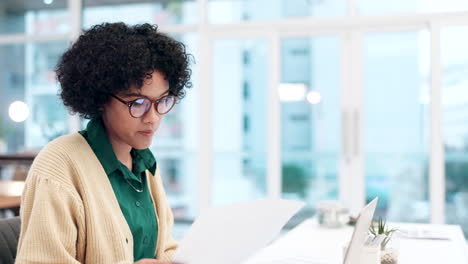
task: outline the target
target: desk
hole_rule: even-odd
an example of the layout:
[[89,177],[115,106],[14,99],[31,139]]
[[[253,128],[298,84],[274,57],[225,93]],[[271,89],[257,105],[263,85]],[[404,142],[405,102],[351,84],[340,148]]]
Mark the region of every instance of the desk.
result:
[[16,208],[20,206],[21,199],[21,195],[24,188],[25,182],[23,181],[0,181],[0,209]]
[[26,153],[28,154],[24,154],[6,155],[0,154],[0,166],[15,164],[20,164],[31,165],[33,161],[36,156],[36,153]]
[[[293,264],[293,261],[270,261],[268,260],[280,259],[289,256],[302,256],[301,259],[311,259],[315,263],[342,263],[342,249],[345,243],[350,240],[353,229],[352,227],[347,227],[335,229],[320,228],[316,220],[313,219],[305,221],[281,237],[273,243],[260,251],[246,262],[243,264],[266,263],[286,263]],[[399,264],[413,264],[417,263],[426,264],[435,263],[439,264],[443,263],[452,264],[468,264],[468,255],[466,243],[461,227],[452,225],[438,225],[395,223],[391,227],[398,227],[403,229],[420,228],[442,232],[450,237],[450,240],[433,240],[411,239],[402,238],[400,242],[400,249]],[[308,263],[304,261],[299,263]]]

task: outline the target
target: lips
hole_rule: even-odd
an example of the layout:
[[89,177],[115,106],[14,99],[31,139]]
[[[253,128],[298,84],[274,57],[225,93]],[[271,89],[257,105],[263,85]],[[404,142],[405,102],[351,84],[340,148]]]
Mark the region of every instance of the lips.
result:
[[154,133],[154,131],[150,130],[146,130],[144,131],[140,131],[138,132],[146,136],[152,136]]

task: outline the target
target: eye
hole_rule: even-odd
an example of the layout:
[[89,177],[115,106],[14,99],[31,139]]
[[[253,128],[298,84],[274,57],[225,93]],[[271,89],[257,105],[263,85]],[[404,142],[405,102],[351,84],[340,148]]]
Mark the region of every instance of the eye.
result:
[[175,97],[173,96],[168,96],[164,98],[164,103],[171,105],[175,99]]
[[145,103],[145,99],[144,98],[140,98],[138,99],[137,99],[131,102],[132,105],[140,106],[144,104]]

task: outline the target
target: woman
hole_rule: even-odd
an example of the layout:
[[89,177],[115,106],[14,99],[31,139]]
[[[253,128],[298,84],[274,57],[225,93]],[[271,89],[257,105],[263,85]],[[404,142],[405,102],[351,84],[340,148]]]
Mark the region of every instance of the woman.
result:
[[177,246],[172,236],[173,217],[165,196],[156,160],[149,149],[153,135],[158,128],[162,119],[184,95],[184,87],[191,87],[189,66],[191,59],[183,44],[159,32],[156,27],[146,24],[129,27],[122,23],[106,23],[87,30],[63,55],[55,69],[61,86],[61,97],[65,105],[71,110],[90,120],[85,130],[59,138],[51,142],[39,153],[30,169],[22,198],[21,215],[22,224],[16,263],[169,263]]

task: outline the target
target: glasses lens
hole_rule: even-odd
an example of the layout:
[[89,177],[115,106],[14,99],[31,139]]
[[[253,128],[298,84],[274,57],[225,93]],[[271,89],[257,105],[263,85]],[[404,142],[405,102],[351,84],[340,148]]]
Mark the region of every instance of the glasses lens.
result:
[[131,108],[130,108],[132,116],[136,117],[140,117],[144,115],[149,109],[151,105],[151,103],[148,99],[144,98],[140,98],[132,102]]
[[161,99],[159,103],[158,102],[157,109],[158,113],[163,114],[164,114],[170,111],[174,105],[176,100],[174,96],[168,96],[161,98]]

